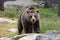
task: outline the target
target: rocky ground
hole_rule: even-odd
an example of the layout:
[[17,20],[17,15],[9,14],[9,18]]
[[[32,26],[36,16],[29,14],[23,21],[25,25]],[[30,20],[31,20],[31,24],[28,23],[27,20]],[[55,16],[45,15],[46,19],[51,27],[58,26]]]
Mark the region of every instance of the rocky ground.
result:
[[36,33],[30,34],[24,34],[18,35],[11,37],[6,37],[0,38],[0,40],[60,40],[60,30],[49,30],[43,34],[34,34]]

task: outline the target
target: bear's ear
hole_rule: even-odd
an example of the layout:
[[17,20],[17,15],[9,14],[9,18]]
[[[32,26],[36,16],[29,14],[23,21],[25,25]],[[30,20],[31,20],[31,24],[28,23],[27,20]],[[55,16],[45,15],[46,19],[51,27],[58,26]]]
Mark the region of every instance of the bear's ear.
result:
[[40,11],[36,10],[37,13],[40,13],[38,12]]
[[28,9],[29,10],[35,10],[35,6],[34,8],[33,6]]
[[27,9],[27,13],[30,13],[29,9],[28,11]]
[[27,13],[35,13],[35,11],[33,10],[28,10]]

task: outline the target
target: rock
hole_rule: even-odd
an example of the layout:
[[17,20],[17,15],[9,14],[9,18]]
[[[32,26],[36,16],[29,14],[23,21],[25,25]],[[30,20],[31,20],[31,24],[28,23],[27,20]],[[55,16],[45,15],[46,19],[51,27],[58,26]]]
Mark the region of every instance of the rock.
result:
[[[33,33],[29,34],[25,34],[17,35],[12,37],[8,37],[0,38],[0,40],[60,40],[60,30],[50,30],[48,31],[43,34],[37,34],[35,33],[31,34]],[[51,33],[51,34],[50,35],[50,33]]]
[[8,29],[8,31],[12,32],[16,32],[18,30],[15,28],[10,28],[12,29]]
[[49,30],[47,31],[43,34],[52,35],[59,35],[60,34],[60,30]]
[[0,38],[0,40],[10,40],[12,39],[7,37],[4,37]]
[[37,3],[32,0],[15,0],[17,1],[12,2],[14,1],[7,1],[3,4],[6,6],[9,5],[12,6],[10,5],[14,6],[13,5],[25,6],[33,5],[37,5]]
[[35,38],[39,35],[41,34],[20,34],[22,35],[18,35],[11,37],[4,37],[0,38],[0,40],[35,40]]
[[18,40],[35,40],[35,38],[39,35],[41,34],[30,34],[28,35],[23,37]]
[[36,38],[36,40],[60,40],[60,35],[38,35]]
[[0,23],[6,23],[4,22],[13,23],[17,23],[17,21],[12,20],[4,18],[0,18]]
[[0,38],[0,40],[60,40],[60,35],[51,35],[39,34],[21,34],[23,35],[19,35],[8,38],[7,37],[3,38]]

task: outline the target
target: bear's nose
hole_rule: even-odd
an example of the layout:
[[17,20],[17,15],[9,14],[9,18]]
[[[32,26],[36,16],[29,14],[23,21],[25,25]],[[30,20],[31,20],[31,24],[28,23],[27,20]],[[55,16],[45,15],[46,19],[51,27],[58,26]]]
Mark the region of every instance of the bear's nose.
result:
[[32,21],[34,22],[34,18]]

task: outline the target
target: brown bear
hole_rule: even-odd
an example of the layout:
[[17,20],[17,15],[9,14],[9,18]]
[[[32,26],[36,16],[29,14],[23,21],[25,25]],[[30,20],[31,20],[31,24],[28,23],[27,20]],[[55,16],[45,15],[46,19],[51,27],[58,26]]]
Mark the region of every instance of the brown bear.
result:
[[39,14],[35,7],[28,7],[30,8],[26,8],[28,9],[19,16],[18,25],[18,34],[21,34],[23,29],[25,32],[26,33],[32,33],[32,29],[33,29],[35,33],[40,33],[40,26],[39,25],[40,21],[39,23],[40,19],[39,21],[40,17]]

